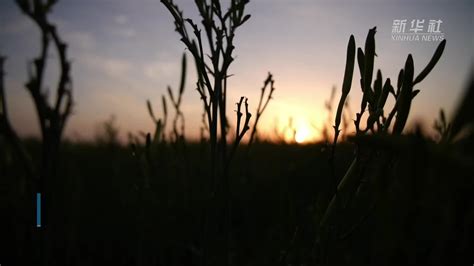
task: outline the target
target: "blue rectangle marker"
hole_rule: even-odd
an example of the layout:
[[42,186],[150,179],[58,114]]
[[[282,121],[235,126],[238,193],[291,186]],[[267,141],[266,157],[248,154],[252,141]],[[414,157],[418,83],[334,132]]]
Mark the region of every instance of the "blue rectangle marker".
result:
[[36,201],[37,205],[36,218],[36,227],[41,227],[41,193],[37,193]]

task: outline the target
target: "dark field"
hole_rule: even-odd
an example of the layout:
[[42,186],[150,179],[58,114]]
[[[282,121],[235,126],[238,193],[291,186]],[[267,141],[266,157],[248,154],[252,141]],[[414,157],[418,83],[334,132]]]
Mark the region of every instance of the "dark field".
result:
[[[403,264],[407,261],[430,264],[449,264],[454,261],[465,262],[471,260],[473,211],[473,171],[472,158],[459,160],[455,155],[449,156],[433,144],[413,136],[409,147],[396,147],[396,157],[391,174],[379,174],[377,185],[381,190],[374,207],[365,199],[360,199],[337,213],[341,237],[327,243],[319,226],[320,221],[329,199],[330,186],[327,148],[325,144],[303,146],[263,143],[255,144],[249,158],[236,157],[231,174],[231,209],[230,252],[233,265],[290,265],[351,264]],[[53,265],[197,265],[201,259],[203,241],[208,242],[209,264],[217,265],[223,250],[222,203],[208,198],[210,184],[205,153],[206,144],[190,143],[180,147],[166,145],[153,149],[154,165],[149,169],[140,156],[133,156],[132,149],[112,144],[75,144],[65,142],[61,151],[59,173],[50,198],[52,214],[45,228],[35,229],[34,205],[21,166],[9,157],[2,157],[2,253],[3,265],[37,265],[39,258],[48,254]],[[336,155],[337,176],[342,176],[353,156],[353,145],[341,144]],[[54,238],[44,242],[38,238],[38,232],[53,228]],[[27,141],[28,148],[35,157],[39,152],[38,141]],[[378,157],[366,171],[373,172],[384,171],[377,162],[384,160]],[[207,215],[208,231],[203,240],[203,223]],[[472,150],[472,142],[462,149]]]
[[[113,145],[77,144],[65,143],[62,150],[58,183],[53,196],[58,208],[51,223],[61,230],[61,239],[53,255],[79,261],[78,265],[98,264],[109,262],[120,265],[136,264],[140,259],[143,265],[190,265],[199,258],[203,216],[210,184],[204,144],[186,144],[185,150],[178,151],[169,146],[156,149],[157,159],[151,175],[144,175],[143,161],[133,156],[130,148]],[[232,252],[237,264],[250,264],[275,263],[290,242],[296,230],[303,254],[296,256],[307,259],[314,244],[315,228],[316,200],[326,181],[322,176],[328,172],[327,155],[321,152],[322,145],[302,146],[266,144],[255,145],[251,155],[255,160],[237,159],[232,172]],[[4,162],[2,169],[4,173],[2,200],[4,220],[9,222],[8,231],[1,234],[15,243],[6,247],[12,257],[16,259],[29,259],[28,243],[38,247],[38,240],[27,240],[34,231],[34,203],[21,185],[21,167],[12,162]],[[219,249],[220,221],[218,211],[211,214],[213,248]],[[35,155],[39,152],[38,142],[30,141],[29,146]],[[347,152],[346,158],[341,158],[340,164],[347,165],[351,154]]]

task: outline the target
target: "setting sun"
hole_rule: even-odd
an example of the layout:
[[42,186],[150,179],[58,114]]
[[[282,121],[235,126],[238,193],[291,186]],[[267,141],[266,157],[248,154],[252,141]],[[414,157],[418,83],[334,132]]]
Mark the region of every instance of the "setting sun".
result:
[[298,143],[302,143],[308,140],[309,136],[310,136],[310,132],[307,127],[300,127],[302,128],[298,128],[295,135],[295,141]]

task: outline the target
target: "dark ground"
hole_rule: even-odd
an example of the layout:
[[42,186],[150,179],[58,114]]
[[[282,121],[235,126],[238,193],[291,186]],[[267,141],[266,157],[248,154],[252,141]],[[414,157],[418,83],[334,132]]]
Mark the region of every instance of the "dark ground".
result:
[[[241,150],[232,166],[231,179],[232,209],[230,247],[232,265],[313,265],[336,264],[410,264],[415,262],[441,265],[450,262],[472,262],[472,255],[467,251],[472,249],[474,216],[473,207],[473,165],[470,159],[458,160],[447,151],[433,151],[430,142],[416,140],[403,151],[403,145],[397,145],[395,162],[379,177],[387,180],[375,208],[367,202],[349,209],[338,218],[337,223],[347,235],[332,241],[325,241],[327,232],[320,229],[319,224],[331,195],[328,149],[323,143],[308,146],[256,143],[247,159]],[[223,250],[221,205],[217,199],[210,205],[206,198],[209,193],[208,158],[205,147],[199,143],[176,146],[171,145],[156,147],[152,152],[152,167],[148,164],[138,149],[134,154],[131,148],[108,144],[66,143],[62,147],[58,180],[54,186],[54,212],[50,221],[41,229],[35,228],[35,203],[22,168],[8,150],[2,148],[0,199],[2,226],[0,230],[0,265],[40,265],[38,260],[46,255],[50,265],[173,265],[197,265],[202,255],[203,241],[209,244],[208,265],[218,265]],[[354,153],[354,145],[340,144],[336,154],[336,175],[340,180],[351,163]],[[379,151],[365,171],[376,172],[384,153]],[[40,147],[38,142],[29,140],[27,146],[34,158],[38,158]],[[40,230],[54,236],[46,240],[39,239]],[[202,240],[205,216],[208,222],[207,237]],[[361,185],[357,193],[365,188]]]

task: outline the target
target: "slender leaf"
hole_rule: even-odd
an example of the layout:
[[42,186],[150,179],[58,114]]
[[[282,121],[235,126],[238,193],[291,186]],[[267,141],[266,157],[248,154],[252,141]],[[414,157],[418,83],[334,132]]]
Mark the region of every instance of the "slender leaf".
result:
[[432,70],[440,59],[446,45],[446,40],[443,40],[438,46],[433,56],[428,64],[418,76],[417,76],[413,82],[413,86],[414,85],[422,81]]

